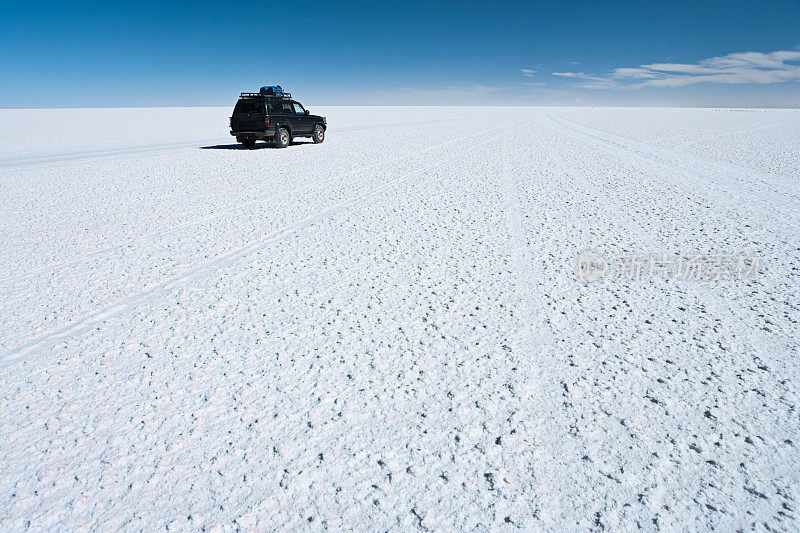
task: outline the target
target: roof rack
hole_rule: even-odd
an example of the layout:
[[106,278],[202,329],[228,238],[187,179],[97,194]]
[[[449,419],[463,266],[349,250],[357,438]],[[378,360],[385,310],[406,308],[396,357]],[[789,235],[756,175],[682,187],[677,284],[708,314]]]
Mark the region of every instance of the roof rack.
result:
[[282,98],[291,99],[292,97],[291,93],[285,92],[279,95],[277,94],[255,93],[245,92],[240,93],[240,98],[251,97],[261,97]]

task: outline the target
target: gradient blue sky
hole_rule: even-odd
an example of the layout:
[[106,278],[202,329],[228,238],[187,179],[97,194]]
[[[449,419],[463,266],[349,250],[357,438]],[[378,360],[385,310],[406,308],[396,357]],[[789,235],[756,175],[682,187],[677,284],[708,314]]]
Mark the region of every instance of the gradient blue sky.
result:
[[5,2],[0,24],[0,107],[115,107],[188,105],[230,105],[240,90],[255,90],[262,84],[280,83],[308,104],[456,104],[758,106],[800,107],[800,2],[713,1],[617,2],[416,2],[374,2],[258,1],[254,2],[112,1],[92,2]]

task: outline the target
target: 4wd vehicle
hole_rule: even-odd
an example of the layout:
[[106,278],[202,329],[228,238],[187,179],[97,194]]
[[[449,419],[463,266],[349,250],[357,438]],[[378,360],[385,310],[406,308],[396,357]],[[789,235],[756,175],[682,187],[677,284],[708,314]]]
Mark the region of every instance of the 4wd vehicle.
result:
[[310,114],[300,103],[292,99],[291,94],[283,91],[277,87],[265,87],[258,93],[241,93],[230,120],[231,134],[248,149],[254,148],[256,140],[272,141],[279,149],[288,146],[294,137],[310,137],[315,144],[324,142],[327,125],[325,117]]

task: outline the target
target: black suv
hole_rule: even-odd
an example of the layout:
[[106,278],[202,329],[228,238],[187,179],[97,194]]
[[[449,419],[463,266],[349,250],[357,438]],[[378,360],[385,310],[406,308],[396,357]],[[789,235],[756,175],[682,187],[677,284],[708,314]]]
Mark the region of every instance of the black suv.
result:
[[327,125],[325,117],[310,114],[300,103],[292,99],[290,93],[269,94],[263,92],[259,93],[241,93],[230,120],[231,134],[248,149],[254,148],[256,140],[272,141],[279,149],[288,146],[294,137],[311,137],[314,143],[320,143],[324,141]]

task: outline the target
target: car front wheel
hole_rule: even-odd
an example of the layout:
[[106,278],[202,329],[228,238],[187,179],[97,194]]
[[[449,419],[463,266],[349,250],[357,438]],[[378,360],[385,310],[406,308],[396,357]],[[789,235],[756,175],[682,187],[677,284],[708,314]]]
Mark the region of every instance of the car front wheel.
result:
[[289,132],[286,128],[281,127],[276,134],[275,139],[275,145],[279,148],[283,148],[287,147],[290,143],[291,139]]
[[324,128],[320,125],[316,125],[313,131],[312,139],[314,143],[323,143],[325,136],[325,132]]

